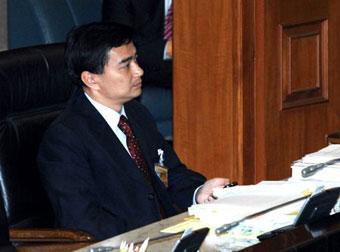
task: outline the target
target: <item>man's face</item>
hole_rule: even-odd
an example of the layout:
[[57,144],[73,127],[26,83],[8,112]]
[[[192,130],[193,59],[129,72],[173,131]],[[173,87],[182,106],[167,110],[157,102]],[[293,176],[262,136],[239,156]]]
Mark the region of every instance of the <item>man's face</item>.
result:
[[100,102],[108,107],[120,109],[121,105],[139,96],[141,93],[142,82],[141,77],[143,74],[143,70],[139,66],[136,60],[136,48],[132,42],[117,48],[112,48],[108,54],[108,62],[104,67],[103,74],[95,74],[97,87],[95,98]]

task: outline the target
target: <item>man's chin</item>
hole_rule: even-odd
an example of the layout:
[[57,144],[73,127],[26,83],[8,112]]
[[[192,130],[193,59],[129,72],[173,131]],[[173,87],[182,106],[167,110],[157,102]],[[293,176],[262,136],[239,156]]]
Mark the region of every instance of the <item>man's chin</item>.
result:
[[141,87],[137,89],[136,87],[136,90],[135,90],[133,95],[134,97],[135,98],[139,97],[142,93],[142,88]]

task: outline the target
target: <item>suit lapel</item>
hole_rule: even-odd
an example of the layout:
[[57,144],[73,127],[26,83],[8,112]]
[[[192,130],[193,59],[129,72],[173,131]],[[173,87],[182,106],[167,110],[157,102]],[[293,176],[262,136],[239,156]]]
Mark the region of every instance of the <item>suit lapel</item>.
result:
[[103,150],[107,152],[109,157],[111,157],[112,167],[114,169],[119,169],[123,171],[125,175],[129,176],[140,183],[146,184],[143,180],[144,178],[141,172],[139,172],[137,166],[112,130],[105,120],[100,114],[93,106],[88,100],[83,93],[81,93],[75,106],[77,106],[79,110],[76,112],[84,116],[85,124],[81,127],[88,125],[88,131],[96,140],[98,144],[102,146]]

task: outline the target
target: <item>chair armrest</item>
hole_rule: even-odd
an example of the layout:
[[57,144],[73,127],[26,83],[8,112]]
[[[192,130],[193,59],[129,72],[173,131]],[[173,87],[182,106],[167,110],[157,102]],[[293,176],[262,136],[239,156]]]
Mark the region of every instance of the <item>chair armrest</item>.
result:
[[12,242],[94,242],[95,238],[87,233],[82,231],[67,229],[54,229],[32,228],[9,228],[10,240]]
[[[21,244],[21,243],[15,246],[15,251],[12,252],[66,252],[71,252],[75,250],[90,246],[91,245],[95,243],[89,242],[68,242],[64,243],[60,242],[52,243],[38,242],[34,243],[29,242]],[[6,250],[6,252],[10,252],[8,251]]]

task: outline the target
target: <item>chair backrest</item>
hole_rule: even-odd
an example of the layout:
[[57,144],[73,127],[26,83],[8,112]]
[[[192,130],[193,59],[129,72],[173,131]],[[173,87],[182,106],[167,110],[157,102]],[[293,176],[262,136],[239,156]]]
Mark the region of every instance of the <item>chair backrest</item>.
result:
[[8,10],[7,14],[8,18],[8,44],[10,49],[28,46],[60,42],[64,42],[68,31],[74,26],[91,22],[101,20],[101,12],[102,0],[10,0],[8,3]]
[[3,202],[0,198],[0,251],[7,252],[15,251],[14,245],[13,247],[11,244],[9,238],[9,228],[8,226],[6,213],[4,207]]
[[3,200],[8,222],[10,227],[51,227],[54,221],[53,214],[48,198],[41,184],[36,161],[37,151],[44,131],[52,121],[62,110],[74,87],[68,78],[64,70],[64,62],[63,58],[64,44],[45,45],[9,50],[0,53],[0,192]]
[[0,200],[0,246],[4,245],[8,245],[9,243],[9,233],[7,219],[6,213],[4,207],[3,202],[4,201]]

